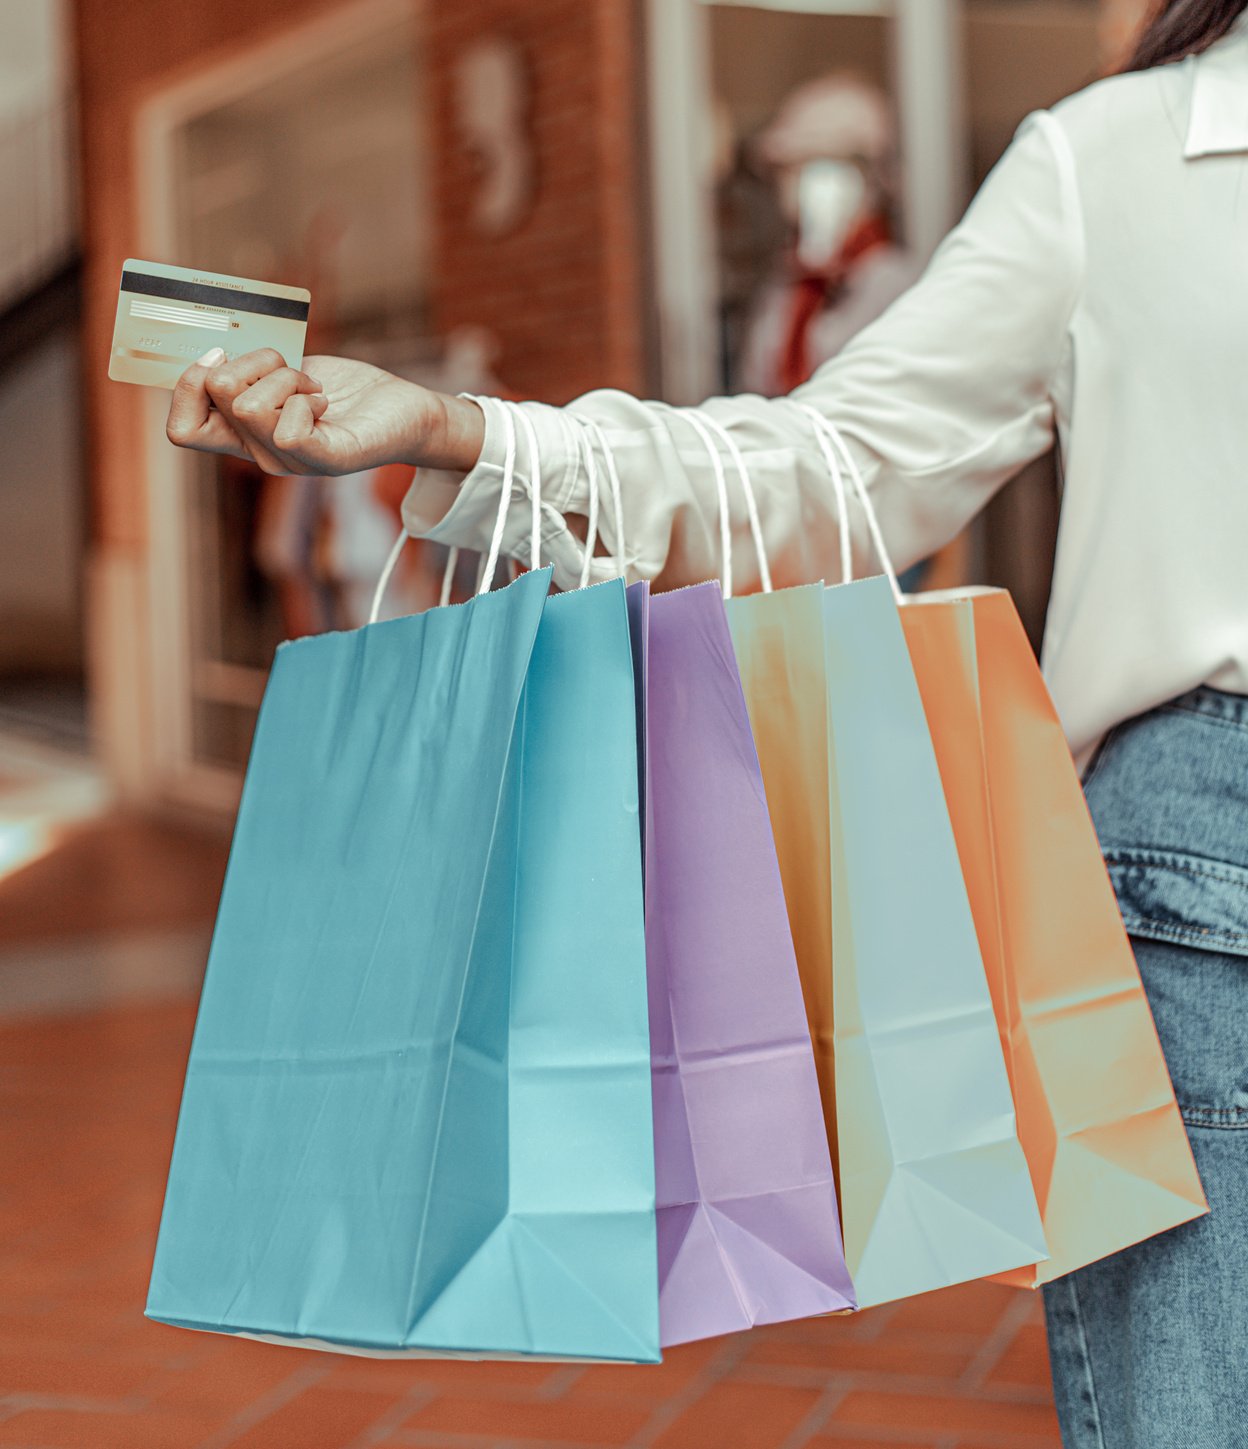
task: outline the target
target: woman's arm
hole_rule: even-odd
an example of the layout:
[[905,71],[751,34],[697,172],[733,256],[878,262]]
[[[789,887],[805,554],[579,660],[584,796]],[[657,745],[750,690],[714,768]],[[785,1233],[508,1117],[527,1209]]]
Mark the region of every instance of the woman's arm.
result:
[[253,459],[268,474],[337,476],[393,462],[469,473],[481,455],[484,433],[483,413],[473,402],[434,393],[361,361],[324,356],[306,358],[304,371],[288,367],[278,352],[265,348],[225,362],[222,349],[215,348],[182,373],[173,393],[167,424],[168,439],[179,446]]
[[[837,576],[839,526],[832,489],[808,419],[793,402],[808,402],[838,425],[866,478],[898,566],[926,557],[957,535],[1003,483],[1051,444],[1054,431],[1051,385],[1069,345],[1069,323],[1083,282],[1083,235],[1073,161],[1060,121],[1045,112],[1030,118],[917,285],[788,400],[741,396],[711,400],[702,409],[729,431],[745,457],[758,501],[774,578],[779,585]],[[719,573],[719,536],[715,476],[699,433],[678,410],[609,390],[582,396],[566,410],[525,403],[540,437],[547,550],[560,582],[572,585],[579,570],[579,547],[565,530],[561,515],[587,512],[586,471],[574,448],[567,415],[599,424],[616,460],[623,487],[625,542],[635,573],[674,587]],[[496,516],[505,442],[501,414],[487,405],[481,460],[460,486],[418,478],[403,507],[409,530],[451,543],[483,548]],[[734,578],[743,589],[758,581],[745,504],[730,461],[726,459],[734,538]],[[504,547],[524,558],[529,527],[527,458],[521,445],[517,495]],[[855,517],[855,547],[863,567],[871,567],[865,529]],[[605,531],[614,545],[608,502],[604,501]]]
[[[1073,159],[1059,120],[1040,112],[1027,122],[919,283],[789,400],[744,396],[711,400],[702,409],[729,431],[749,466],[776,583],[835,577],[840,521],[810,420],[795,403],[805,401],[836,423],[866,476],[897,564],[904,567],[952,539],[1005,481],[1052,442],[1054,429],[1051,387],[1070,343],[1069,323],[1083,283],[1083,236]],[[419,475],[402,509],[409,532],[462,546],[485,549],[497,514],[505,448],[501,409],[434,394],[366,364],[326,357],[308,358],[305,373],[286,368],[275,354],[256,353],[224,365],[196,364],[175,390],[168,431],[177,444],[252,456],[269,472],[337,474],[395,461],[466,474],[459,485]],[[561,585],[574,586],[580,574],[581,549],[565,519],[588,512],[587,472],[579,448],[592,445],[605,465],[597,433],[582,433],[578,419],[598,425],[620,474],[625,546],[633,573],[672,587],[719,575],[718,495],[714,472],[700,433],[679,409],[600,390],[562,409],[526,402],[539,439],[546,521],[544,553]],[[727,459],[734,545],[734,577],[744,589],[758,581],[744,500]],[[527,558],[531,467],[522,442],[504,551]],[[620,547],[608,501],[604,501],[603,530],[614,551]],[[854,519],[855,546],[866,563],[865,529]]]

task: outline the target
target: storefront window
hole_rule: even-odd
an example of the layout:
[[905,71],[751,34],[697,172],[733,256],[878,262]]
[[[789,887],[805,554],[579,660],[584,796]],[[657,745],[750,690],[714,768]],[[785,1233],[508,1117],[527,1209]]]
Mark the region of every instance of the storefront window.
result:
[[905,284],[911,269],[904,262],[904,221],[898,189],[898,151],[888,18],[882,15],[813,14],[726,5],[710,7],[709,30],[716,171],[716,212],[719,295],[720,384],[726,389],[774,394],[788,391],[837,348],[848,328],[868,320],[859,301],[866,268],[874,273],[868,288],[880,309]]
[[[193,117],[174,135],[177,253],[218,271],[306,286],[313,294],[307,352],[343,352],[415,373],[434,359],[426,307],[430,248],[418,42],[411,22],[376,29],[355,44],[309,60]],[[248,462],[189,455],[182,547],[186,573],[190,753],[194,764],[234,769],[244,764],[269,662],[282,638],[363,623],[370,591],[398,527],[396,506],[405,482],[374,473],[338,480],[268,477]]]
[[[714,268],[712,295],[705,299],[715,365],[705,373],[707,389],[782,395],[802,383],[918,278],[932,250],[1000,155],[1025,115],[1090,82],[1098,73],[1101,8],[1096,0],[788,0],[690,0],[689,31],[703,61],[699,125],[708,162],[690,150],[687,175],[699,175],[709,199],[702,213],[712,237],[702,251]],[[1036,464],[998,499],[984,520],[948,551],[928,583],[952,584],[976,577],[1012,587],[1034,640],[1041,634],[1056,527],[1056,483],[1053,460]],[[660,155],[656,165],[658,207],[680,197],[680,177]],[[697,332],[697,318],[686,314],[666,331],[677,342]],[[699,242],[677,238],[691,276]],[[667,306],[679,308],[692,289],[671,286]]]

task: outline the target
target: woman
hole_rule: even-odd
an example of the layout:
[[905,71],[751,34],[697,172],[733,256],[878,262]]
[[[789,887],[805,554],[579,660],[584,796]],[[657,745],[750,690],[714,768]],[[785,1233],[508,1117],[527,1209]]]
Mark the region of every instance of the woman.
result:
[[[898,564],[928,555],[952,538],[1014,472],[1058,438],[1066,468],[1060,539],[1045,648],[1045,670],[1088,787],[1213,1213],[1050,1285],[1046,1305],[1059,1414],[1070,1449],[1212,1449],[1248,1443],[1248,943],[1248,405],[1240,373],[1248,329],[1248,0],[1168,0],[1146,33],[1131,69],[1030,118],[918,285],[795,395],[837,422],[866,474]],[[496,407],[430,394],[361,363],[318,357],[297,373],[270,352],[222,365],[213,353],[185,374],[173,398],[168,435],[181,445],[250,455],[271,472],[346,473],[397,460],[466,475],[459,484],[418,479],[403,506],[409,530],[447,543],[482,546],[495,516],[503,453]],[[625,540],[613,539],[636,573],[673,586],[718,575],[716,493],[702,437],[679,411],[602,391],[572,405],[602,425],[623,478]],[[753,476],[778,584],[834,576],[839,519],[808,421],[791,400],[738,397],[705,405],[741,447]],[[565,518],[586,512],[585,474],[559,410],[527,403],[542,446],[546,551],[561,585],[576,586],[580,547]],[[741,498],[735,499],[735,576],[748,587],[754,564]],[[524,558],[529,506],[518,488],[505,547]]]

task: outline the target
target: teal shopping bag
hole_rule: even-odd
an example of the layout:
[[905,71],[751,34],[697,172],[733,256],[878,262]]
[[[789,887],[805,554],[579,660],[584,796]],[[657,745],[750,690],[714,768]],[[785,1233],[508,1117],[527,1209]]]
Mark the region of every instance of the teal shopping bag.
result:
[[549,570],[457,607],[291,644],[280,649],[259,719],[190,1058],[147,1310],[165,1323],[371,1352],[426,1352],[654,1361],[659,1357],[654,1179],[633,676],[624,587],[620,581],[548,600]]

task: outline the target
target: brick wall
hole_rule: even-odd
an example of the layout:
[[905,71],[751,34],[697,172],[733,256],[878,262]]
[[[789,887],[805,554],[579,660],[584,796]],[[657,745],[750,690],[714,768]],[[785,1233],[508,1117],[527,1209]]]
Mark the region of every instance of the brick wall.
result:
[[[437,176],[436,315],[439,328],[476,323],[491,328],[504,344],[500,373],[511,388],[526,396],[561,402],[592,385],[644,388],[639,180],[638,44],[633,0],[433,0],[428,17],[435,135],[440,145]],[[468,160],[455,142],[452,89],[455,62],[470,41],[496,32],[520,45],[529,68],[537,187],[533,210],[514,234],[498,239],[482,238],[471,227],[465,175]]]

